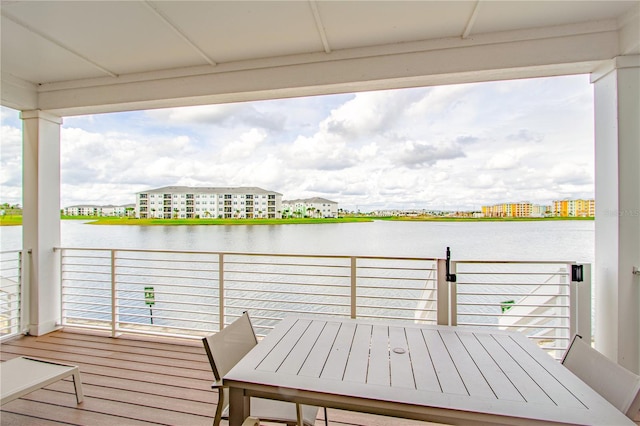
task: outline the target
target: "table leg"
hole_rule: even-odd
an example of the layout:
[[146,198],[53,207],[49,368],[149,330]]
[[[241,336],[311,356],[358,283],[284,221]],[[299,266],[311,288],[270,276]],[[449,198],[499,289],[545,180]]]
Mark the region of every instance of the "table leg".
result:
[[76,367],[73,372],[73,378],[74,386],[76,394],[76,399],[78,404],[83,402],[84,395],[83,394],[82,383],[81,381],[79,369]]
[[244,390],[240,388],[229,387],[229,426],[241,426],[245,418],[249,417],[250,413],[250,398],[244,395]]

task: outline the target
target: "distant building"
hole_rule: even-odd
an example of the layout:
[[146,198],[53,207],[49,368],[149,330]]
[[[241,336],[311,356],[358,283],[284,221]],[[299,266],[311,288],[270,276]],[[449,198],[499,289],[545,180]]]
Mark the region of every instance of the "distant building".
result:
[[301,217],[324,218],[334,218],[338,217],[338,203],[324,198],[314,197],[314,198],[291,200],[282,201],[283,215],[287,217]]
[[106,205],[102,206],[98,205],[78,205],[66,207],[63,210],[63,214],[67,216],[111,216],[122,217],[127,216],[129,211],[133,211],[135,204],[127,204],[125,205]]
[[529,217],[544,217],[550,209],[550,206],[536,205],[529,202],[517,202],[515,203],[503,203],[490,206],[482,206],[482,213],[484,217],[500,217],[505,218],[512,217],[516,218]]
[[136,193],[135,215],[140,218],[282,218],[282,194],[255,187],[201,187],[169,186]]
[[565,217],[595,217],[595,199],[578,199],[574,200],[566,199],[564,200],[553,201],[553,212],[554,216]]

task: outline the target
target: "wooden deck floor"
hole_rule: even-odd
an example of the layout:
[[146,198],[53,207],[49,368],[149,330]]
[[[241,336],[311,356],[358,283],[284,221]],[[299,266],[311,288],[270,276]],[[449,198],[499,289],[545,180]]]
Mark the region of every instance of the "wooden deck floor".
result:
[[[199,341],[132,336],[125,336],[115,339],[101,334],[73,331],[58,331],[41,337],[26,336],[7,341],[0,346],[1,361],[25,355],[74,364],[80,367],[85,397],[83,404],[77,405],[71,380],[63,380],[4,405],[0,412],[1,425],[52,425],[59,424],[99,426],[104,425],[176,425],[195,426],[212,424],[218,394],[210,388],[213,377],[206,355]],[[328,409],[330,426],[346,425],[379,426],[416,426],[428,423]],[[320,409],[316,425],[324,425],[323,413]]]

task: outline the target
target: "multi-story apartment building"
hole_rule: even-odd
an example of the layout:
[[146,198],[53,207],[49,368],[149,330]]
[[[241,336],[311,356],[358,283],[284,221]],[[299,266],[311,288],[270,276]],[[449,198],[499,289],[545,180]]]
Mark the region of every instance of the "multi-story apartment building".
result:
[[327,218],[334,218],[338,217],[338,203],[324,198],[314,197],[314,198],[291,200],[282,201],[283,215],[291,217],[304,217]]
[[118,216],[120,217],[128,215],[128,211],[133,211],[135,204],[128,204],[126,205],[107,205],[103,206],[95,205],[78,205],[66,207],[63,210],[63,214],[67,216]]
[[282,218],[282,194],[255,187],[201,187],[169,186],[136,193],[136,217],[145,218]]
[[567,199],[563,200],[553,201],[553,215],[561,217],[595,217],[595,199],[580,199],[572,200]]
[[519,202],[517,203],[504,203],[491,206],[482,206],[482,212],[485,217],[532,217],[533,205],[528,202]]

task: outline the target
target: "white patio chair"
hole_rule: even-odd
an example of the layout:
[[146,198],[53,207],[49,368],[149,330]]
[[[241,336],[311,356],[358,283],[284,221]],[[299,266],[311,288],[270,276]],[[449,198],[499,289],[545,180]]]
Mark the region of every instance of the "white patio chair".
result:
[[618,409],[632,419],[637,415],[640,408],[640,377],[611,360],[593,348],[577,334],[573,339],[562,360],[562,364]]
[[84,398],[79,368],[74,365],[64,364],[47,360],[28,357],[23,356],[0,363],[0,404],[4,404],[70,376],[73,378],[73,382],[76,395],[77,404],[81,404]]
[[[223,382],[224,375],[229,371],[258,343],[248,313],[245,312],[242,316],[219,332],[202,339],[214,374],[215,380],[211,387],[218,390],[219,398],[213,425],[218,426],[222,418],[228,419],[228,389]],[[251,415],[267,422],[285,423],[292,426],[296,425],[313,426],[317,417],[318,407],[302,405],[287,402],[257,398],[251,398]]]

